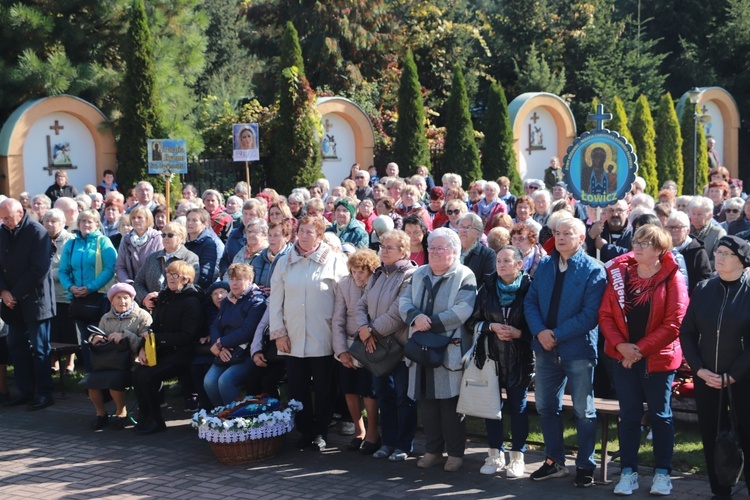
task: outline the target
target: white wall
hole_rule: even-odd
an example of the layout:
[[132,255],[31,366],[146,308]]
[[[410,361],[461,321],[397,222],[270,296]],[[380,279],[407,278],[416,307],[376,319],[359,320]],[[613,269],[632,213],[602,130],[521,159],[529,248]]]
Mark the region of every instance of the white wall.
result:
[[[322,121],[324,125],[324,132],[324,136],[331,135],[335,138],[337,159],[323,159],[322,166],[323,174],[329,182],[332,187],[340,184],[341,181],[349,175],[350,168],[356,161],[354,134],[351,127],[343,117],[335,113],[330,113],[322,116]],[[325,130],[325,125],[328,125],[328,131]],[[363,168],[368,168],[366,164]]]
[[[97,184],[101,181],[96,178],[96,161],[94,141],[89,131],[81,121],[73,116],[62,112],[56,112],[44,116],[32,125],[26,138],[23,149],[25,189],[32,197],[37,194],[44,193],[49,186],[55,182],[54,169],[51,176],[44,167],[48,166],[47,143],[46,136],[50,137],[50,146],[53,152],[56,143],[69,143],[71,163],[79,168],[67,171],[70,185],[75,186],[80,193],[85,184]],[[62,128],[57,136],[49,127],[54,125],[56,119]]]
[[[539,179],[543,179],[544,171],[549,165],[550,158],[554,156],[560,156],[557,151],[558,137],[557,138],[558,131],[554,120],[552,114],[543,107],[532,108],[526,116],[522,117],[523,121],[520,142],[520,149],[521,155],[519,167],[520,174],[523,179],[532,178]],[[544,150],[533,150],[529,153],[529,124],[533,131],[540,128],[542,135]],[[532,120],[535,112],[537,117],[536,123]]]
[[[704,125],[704,131],[706,135],[710,135],[714,137],[716,141],[716,146],[715,148],[719,157],[720,164],[723,164],[724,160],[724,119],[718,106],[713,101],[709,101],[700,105],[701,112],[710,116],[712,120],[710,124]],[[705,145],[699,145],[699,147],[705,147]]]

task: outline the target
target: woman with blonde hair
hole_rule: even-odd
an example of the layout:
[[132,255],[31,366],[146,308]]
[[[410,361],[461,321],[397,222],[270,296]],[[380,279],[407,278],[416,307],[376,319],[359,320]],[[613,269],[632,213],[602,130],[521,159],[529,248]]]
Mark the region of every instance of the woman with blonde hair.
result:
[[149,255],[163,249],[162,234],[154,228],[154,220],[152,212],[147,207],[138,205],[130,213],[130,222],[133,228],[127,236],[123,238],[118,251],[117,261],[115,266],[117,281],[122,282],[133,283],[140,269]]

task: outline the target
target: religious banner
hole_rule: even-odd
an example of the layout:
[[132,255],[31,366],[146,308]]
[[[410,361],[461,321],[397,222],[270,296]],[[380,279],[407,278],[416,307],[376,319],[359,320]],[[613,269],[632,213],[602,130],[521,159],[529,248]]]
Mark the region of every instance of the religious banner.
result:
[[563,175],[569,191],[575,198],[585,205],[595,207],[603,207],[615,204],[618,200],[623,199],[630,190],[635,179],[638,167],[637,158],[631,145],[619,133],[601,127],[604,120],[612,120],[612,115],[604,112],[604,106],[599,104],[596,115],[589,115],[588,119],[597,122],[597,128],[576,138],[568,149],[563,162]]
[[233,124],[233,161],[259,161],[259,155],[258,124]]
[[187,174],[187,157],[186,140],[182,139],[150,139],[147,141],[148,147],[148,170],[149,174]]

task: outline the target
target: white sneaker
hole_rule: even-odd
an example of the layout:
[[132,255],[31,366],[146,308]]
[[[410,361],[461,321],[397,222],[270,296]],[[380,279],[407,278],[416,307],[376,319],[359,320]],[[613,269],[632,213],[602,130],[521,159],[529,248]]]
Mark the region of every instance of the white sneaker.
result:
[[672,487],[670,476],[666,474],[662,474],[656,473],[653,479],[652,486],[649,493],[653,495],[666,496],[671,493]]
[[519,478],[524,476],[525,470],[525,465],[524,456],[523,452],[517,451],[510,451],[509,454],[510,461],[506,469],[506,477],[511,478]]
[[631,473],[624,473],[622,474],[619,482],[614,489],[614,494],[619,495],[627,496],[632,495],[633,491],[637,490],[639,487],[638,478],[638,474],[636,471]]
[[498,449],[488,449],[488,456],[485,460],[484,465],[480,469],[480,474],[492,475],[497,473],[501,471],[505,466],[505,459],[504,452]]

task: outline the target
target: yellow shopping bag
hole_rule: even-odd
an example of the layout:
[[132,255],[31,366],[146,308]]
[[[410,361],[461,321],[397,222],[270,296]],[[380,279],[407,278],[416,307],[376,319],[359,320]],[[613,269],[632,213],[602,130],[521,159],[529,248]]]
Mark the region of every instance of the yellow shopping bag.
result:
[[145,340],[145,349],[147,361],[147,366],[155,366],[157,363],[156,347],[155,336],[154,332],[149,330],[149,331]]

